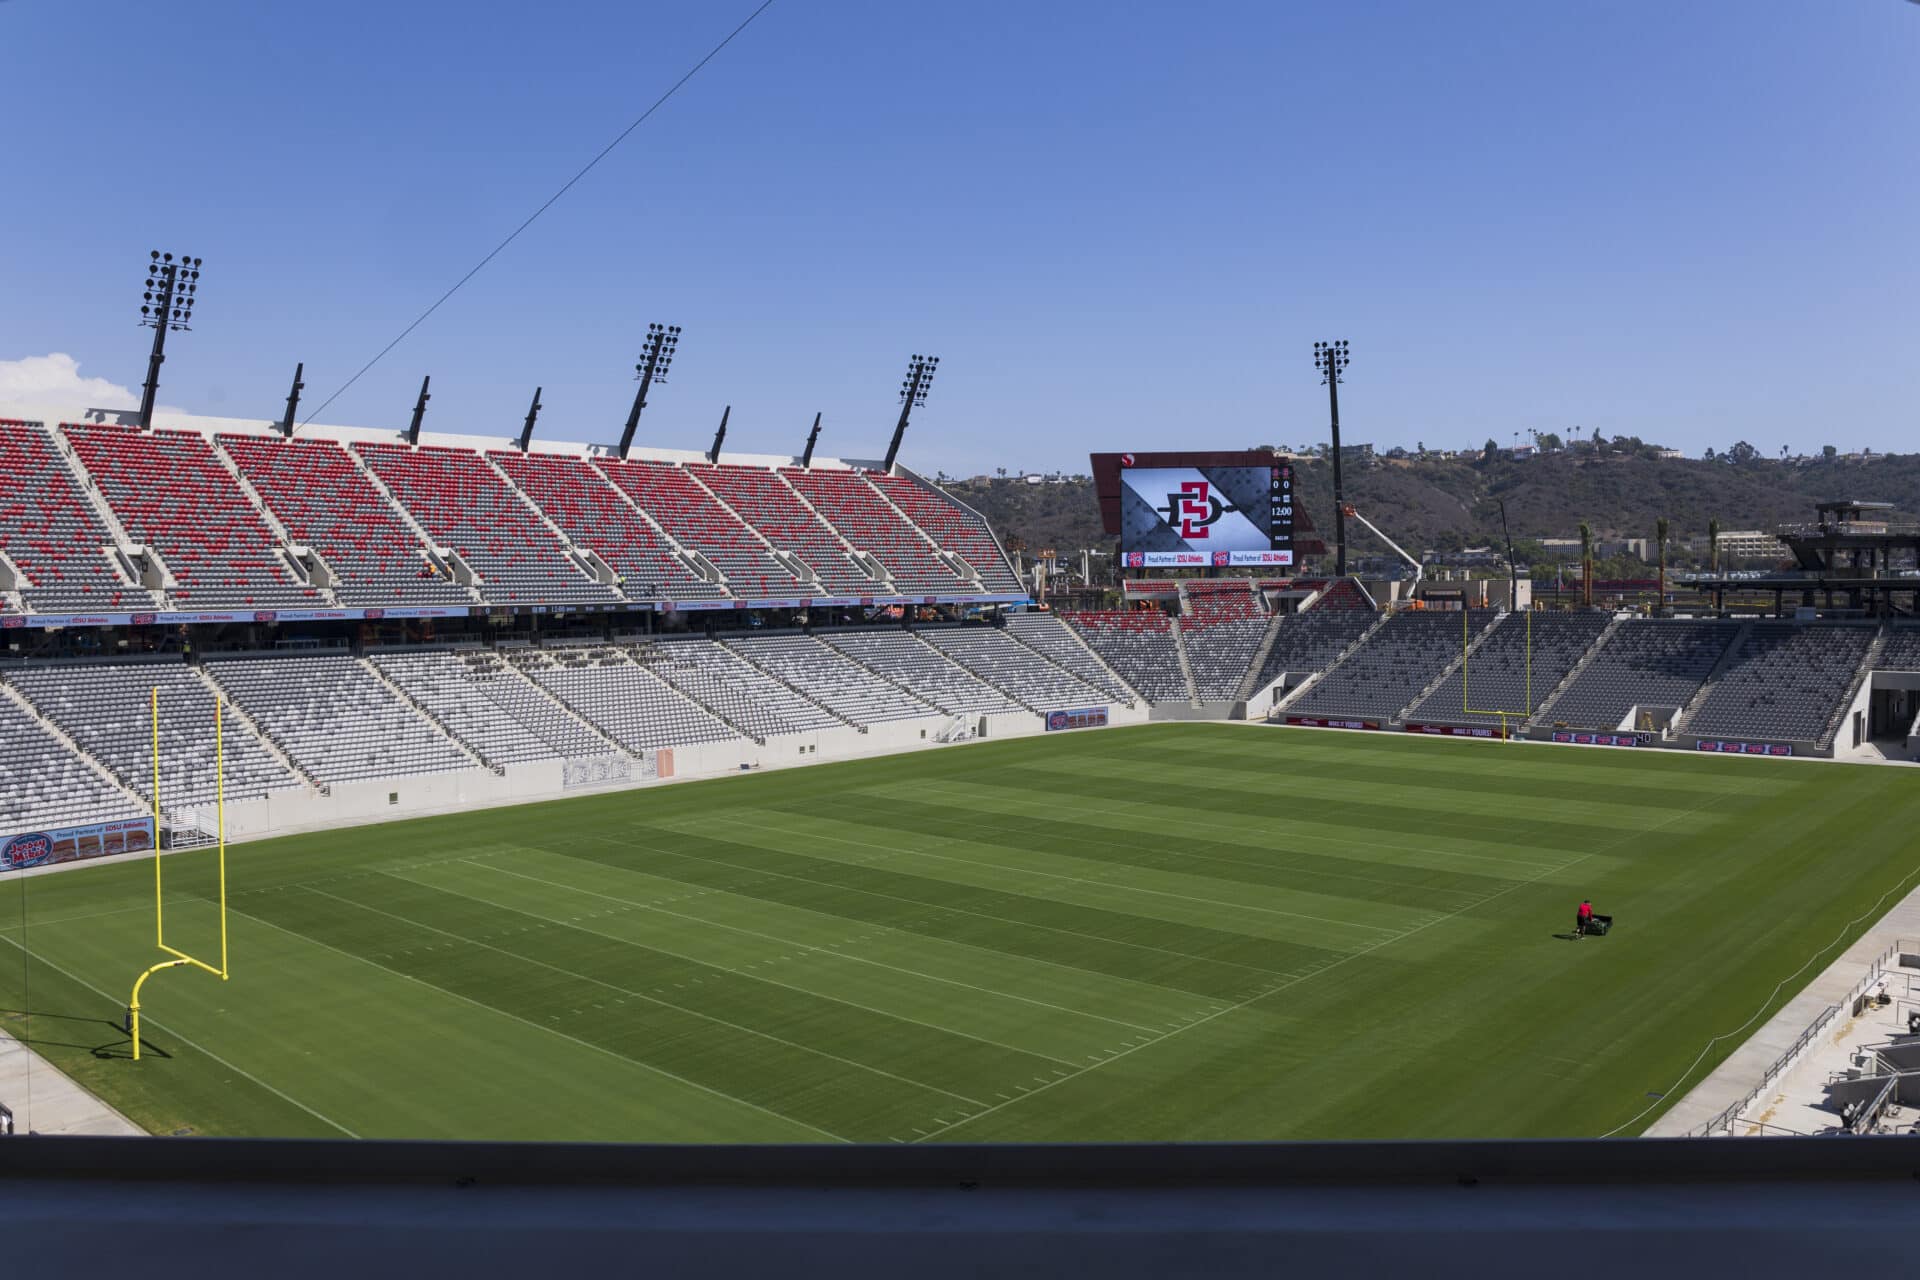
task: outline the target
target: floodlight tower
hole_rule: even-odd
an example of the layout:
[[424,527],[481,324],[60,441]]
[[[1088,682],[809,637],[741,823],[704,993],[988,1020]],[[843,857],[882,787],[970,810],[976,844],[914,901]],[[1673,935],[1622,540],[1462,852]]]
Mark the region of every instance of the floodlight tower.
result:
[[1343,578],[1346,574],[1345,509],[1343,491],[1338,399],[1338,387],[1349,361],[1349,343],[1345,340],[1314,342],[1314,360],[1316,369],[1323,373],[1323,384],[1329,388],[1334,501],[1336,529],[1336,574]]
[[648,333],[636,368],[636,376],[640,383],[619,443],[619,458],[626,459],[642,412],[646,406],[648,393],[655,382],[665,383],[667,372],[672,362],[681,332],[681,326],[653,323],[648,325]]
[[888,471],[892,469],[913,409],[918,406],[924,406],[940,357],[914,354],[910,359],[906,378],[902,382],[900,393],[901,409],[899,418],[884,460],[883,469]]
[[140,323],[155,329],[147,377],[144,386],[139,418],[140,430],[149,430],[158,384],[159,370],[165,359],[165,339],[169,331],[188,331],[200,273],[201,258],[150,251]]

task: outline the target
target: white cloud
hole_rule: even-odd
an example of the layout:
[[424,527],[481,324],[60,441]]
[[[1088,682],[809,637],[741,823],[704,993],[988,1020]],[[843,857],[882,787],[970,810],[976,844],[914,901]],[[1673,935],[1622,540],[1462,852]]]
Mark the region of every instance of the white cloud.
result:
[[134,390],[99,377],[82,377],[79,372],[79,362],[66,353],[53,353],[43,356],[31,356],[17,360],[0,360],[0,403],[110,408],[138,408],[139,396]]
[[[86,409],[129,411],[139,408],[139,391],[98,377],[82,377],[79,362],[66,353],[55,352],[44,356],[30,356],[15,360],[0,360],[0,417],[14,417],[49,422],[79,420]],[[179,417],[185,410],[156,404],[156,416]]]

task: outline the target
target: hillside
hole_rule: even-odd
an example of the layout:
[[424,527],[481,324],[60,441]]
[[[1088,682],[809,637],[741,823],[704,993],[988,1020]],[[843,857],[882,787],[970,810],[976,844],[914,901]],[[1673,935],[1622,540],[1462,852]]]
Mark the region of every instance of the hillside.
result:
[[[1800,464],[1761,460],[1744,463],[1631,456],[1598,458],[1560,454],[1521,461],[1381,460],[1371,467],[1351,466],[1344,477],[1348,500],[1410,551],[1496,543],[1500,533],[1499,501],[1505,500],[1512,536],[1517,540],[1575,536],[1581,519],[1590,523],[1599,538],[1652,537],[1655,519],[1665,514],[1676,541],[1704,535],[1709,518],[1718,517],[1724,530],[1766,528],[1810,519],[1815,501],[1843,498],[1892,502],[1904,516],[1920,512],[1920,454],[1881,456],[1869,461],[1823,460]],[[956,496],[981,511],[1002,534],[1030,550],[1052,546],[1064,554],[1083,548],[1110,548],[1112,540],[1102,529],[1091,480],[1029,485],[1018,478],[952,486]],[[1332,528],[1331,466],[1323,461],[1300,462],[1298,489],[1302,507],[1323,531]],[[1363,551],[1375,550],[1371,536],[1356,526],[1351,545]]]

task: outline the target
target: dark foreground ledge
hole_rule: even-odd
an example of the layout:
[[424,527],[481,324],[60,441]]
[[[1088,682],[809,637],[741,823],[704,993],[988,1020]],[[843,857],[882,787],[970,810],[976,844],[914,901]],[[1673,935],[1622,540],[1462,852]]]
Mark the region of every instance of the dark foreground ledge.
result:
[[0,1140],[0,1256],[20,1276],[128,1265],[138,1277],[241,1274],[357,1280],[344,1272],[544,1276],[550,1270],[672,1275],[1134,1276],[1323,1274],[1516,1275],[1630,1268],[1631,1280],[1664,1275],[1821,1275],[1856,1264],[1913,1273],[1920,1244],[1920,1138],[1037,1146],[617,1146],[532,1144],[16,1138]]

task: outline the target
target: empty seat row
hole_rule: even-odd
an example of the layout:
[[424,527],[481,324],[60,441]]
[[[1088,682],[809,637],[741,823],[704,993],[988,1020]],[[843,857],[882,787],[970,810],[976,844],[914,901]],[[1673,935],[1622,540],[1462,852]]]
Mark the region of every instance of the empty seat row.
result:
[[873,556],[886,568],[897,590],[908,595],[954,594],[969,587],[938,554],[924,534],[906,519],[857,471],[841,469],[807,469],[788,467],[779,472],[851,544]]
[[1391,616],[1361,644],[1330,669],[1287,710],[1291,713],[1315,716],[1360,718],[1385,722],[1393,718],[1452,663],[1462,657],[1463,645],[1485,628],[1495,617],[1490,611],[1476,610],[1461,612],[1410,610]]
[[104,425],[63,424],[62,429],[120,523],[135,541],[154,548],[173,576],[165,592],[174,603],[187,609],[321,606],[328,603],[321,592],[296,578],[282,557],[282,543],[201,433],[158,429],[150,432]]
[[994,627],[965,626],[953,628],[928,628],[916,633],[947,657],[1028,708],[1037,712],[1104,705],[1109,699],[1102,690],[1095,688]]
[[1136,696],[1133,691],[1081,641],[1060,617],[1049,612],[1023,611],[1007,615],[1004,628],[1010,636],[1074,675],[1106,697],[1133,706]]
[[274,743],[309,777],[322,784],[457,771],[474,766],[454,744],[356,659],[343,655],[328,655],[208,661],[205,671]]
[[1877,630],[1869,624],[1837,625],[1755,622],[1741,638],[1700,705],[1689,714],[1684,731],[1705,736],[1803,741],[1821,740],[1842,711],[1842,705]]
[[1348,609],[1316,609],[1277,618],[1274,641],[1253,682],[1256,690],[1284,676],[1302,676],[1323,671],[1379,619],[1375,613]]
[[[194,667],[175,662],[33,666],[12,673],[7,679],[48,719],[111,771],[128,790],[151,799],[154,773],[154,704],[158,705],[160,789],[164,809],[215,802],[222,776],[227,801],[254,799],[275,791],[303,785],[259,740],[243,719],[229,712],[222,715],[218,745],[215,730],[215,694]],[[216,770],[216,756],[223,757],[223,770]]]
[[1409,720],[1452,725],[1506,725],[1511,729],[1535,712],[1600,637],[1610,618],[1601,612],[1530,612],[1507,614],[1471,652],[1462,667],[1452,672],[1407,715]]
[[633,601],[723,599],[726,590],[694,573],[613,484],[584,458],[568,455],[498,451],[487,455],[578,545],[591,549],[620,576],[620,591]]
[[524,500],[481,455],[466,449],[360,442],[353,448],[439,544],[452,548],[479,576],[478,591],[486,602],[505,605],[538,603],[611,604],[621,599],[613,589],[590,578]]
[[320,555],[335,577],[330,589],[342,605],[453,605],[469,603],[473,597],[432,560],[425,546],[339,443],[321,438],[221,434],[217,441],[291,537]]
[[763,671],[855,726],[938,715],[941,709],[890,682],[876,678],[874,673],[813,636],[789,634],[738,638],[725,641],[726,646]]
[[1171,618],[1157,609],[1133,611],[1090,611],[1062,613],[1061,617],[1102,660],[1151,702],[1189,702],[1192,695],[1180,666]]
[[867,472],[864,477],[939,546],[957,552],[980,577],[981,584],[987,592],[1010,594],[1025,590],[983,518],[946,496],[911,479],[882,472]]
[[644,752],[679,746],[741,739],[741,734],[669,684],[609,646],[562,653],[530,651],[512,655],[524,672],[583,718],[629,751]]
[[451,651],[426,649],[372,654],[373,665],[447,732],[492,766],[612,754],[611,745],[570,716],[560,704],[493,653],[482,650]]
[[139,818],[147,808],[103,777],[11,699],[0,697],[0,832],[11,834],[49,831],[56,828]]
[[875,595],[877,580],[856,566],[850,549],[837,532],[809,508],[781,475],[767,468],[697,464],[690,468],[694,476],[776,548],[791,553],[812,569],[827,594],[837,596]]
[[706,557],[723,575],[733,595],[748,598],[786,598],[808,594],[800,581],[774,558],[767,544],[684,467],[660,462],[598,458],[594,464],[601,473],[657,521],[676,541]]
[[762,741],[777,736],[844,726],[838,717],[784,685],[727,648],[708,640],[678,640],[641,646],[632,651],[635,660],[730,723]]
[[27,580],[20,594],[26,609],[48,613],[150,609],[155,598],[116,569],[109,550],[115,539],[89,501],[63,453],[41,424],[0,418],[0,548]]
[[1203,610],[1181,620],[1180,639],[1186,650],[1196,692],[1202,702],[1233,701],[1259,654],[1272,620],[1241,612],[1242,605],[1231,604],[1219,613]]
[[981,714],[1023,711],[1020,704],[957,665],[912,634],[887,629],[883,631],[828,633],[823,637],[829,645],[860,664],[948,714]]
[[1542,709],[1542,723],[1585,729],[1612,730],[1625,724],[1635,707],[1683,708],[1692,700],[1740,629],[1736,622],[1679,619],[1628,620],[1619,625],[1554,701]]

